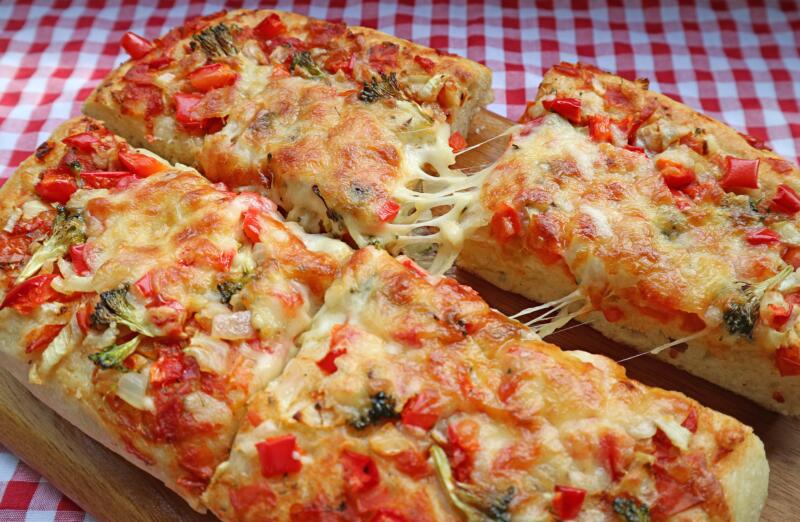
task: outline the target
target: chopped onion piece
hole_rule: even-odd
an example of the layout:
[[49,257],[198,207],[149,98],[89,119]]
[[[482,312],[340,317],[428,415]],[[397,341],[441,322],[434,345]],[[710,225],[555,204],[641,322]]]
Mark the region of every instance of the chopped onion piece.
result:
[[243,339],[250,339],[255,337],[255,332],[251,324],[251,311],[242,311],[223,314],[219,314],[213,317],[212,322],[212,336],[222,339],[232,340]]
[[123,373],[119,378],[116,392],[117,396],[134,408],[146,411],[155,412],[156,408],[153,399],[146,394],[149,382],[149,367],[144,372],[140,373],[136,372]]
[[189,346],[184,349],[184,353],[195,358],[201,370],[218,375],[224,374],[227,370],[228,366],[228,362],[227,358],[229,350],[229,345],[225,342],[207,335],[199,331],[193,336]]

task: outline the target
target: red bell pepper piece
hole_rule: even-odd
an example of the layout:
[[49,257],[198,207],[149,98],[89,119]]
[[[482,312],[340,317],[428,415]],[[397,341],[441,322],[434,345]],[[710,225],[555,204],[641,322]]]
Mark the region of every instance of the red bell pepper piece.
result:
[[749,232],[746,236],[747,242],[752,245],[758,245],[778,243],[780,242],[780,236],[773,230],[766,228],[761,229]]
[[434,391],[425,390],[408,400],[403,408],[401,415],[402,421],[405,425],[418,427],[424,430],[429,430],[435,425],[439,418],[438,403],[439,397]]
[[623,148],[626,150],[633,152],[642,154],[646,154],[644,148],[642,147],[630,145],[625,145]]
[[223,63],[213,63],[197,68],[187,76],[189,83],[196,89],[200,91],[205,92],[233,84],[238,77],[236,71],[228,65]]
[[60,332],[64,328],[65,324],[51,324],[39,328],[35,338],[29,343],[25,350],[25,353],[38,353],[44,350]]
[[729,156],[726,159],[726,169],[720,184],[723,189],[728,190],[736,188],[758,188],[758,174],[759,160],[740,159]]
[[693,407],[690,410],[686,418],[681,425],[692,433],[696,433],[698,426],[698,416],[697,409]]
[[792,215],[800,211],[800,196],[789,186],[783,184],[778,186],[776,193],[771,202],[770,208],[775,211]]
[[427,58],[420,55],[416,55],[413,60],[424,70],[428,73],[432,73],[435,68],[435,62],[432,60]]
[[570,520],[576,518],[580,512],[586,495],[586,490],[573,487],[556,485],[555,492],[552,503],[554,513],[559,520]]
[[397,215],[400,209],[400,205],[393,200],[389,199],[384,202],[377,210],[377,215],[380,221],[385,223],[393,221]]
[[267,478],[286,474],[299,472],[302,468],[302,463],[294,454],[297,449],[296,440],[294,435],[284,435],[270,438],[256,444],[256,448],[258,453],[261,469],[262,476]]
[[339,50],[332,53],[325,62],[324,66],[329,73],[334,74],[340,70],[344,72],[346,75],[351,77],[355,66],[356,57],[355,54],[345,50]]
[[97,172],[85,172],[81,174],[81,178],[84,184],[84,187],[94,189],[109,189],[114,188],[120,184],[123,180],[136,178],[133,173],[126,171],[101,171]]
[[84,243],[79,245],[71,245],[69,248],[69,254],[76,273],[80,276],[84,276],[90,273],[91,271],[86,260],[86,244]]
[[121,150],[118,154],[119,159],[123,166],[138,177],[144,178],[164,170],[168,167],[164,163],[150,156],[143,154],[130,151]]
[[679,190],[685,188],[696,180],[696,176],[694,172],[683,165],[676,162],[664,159],[658,159],[656,163],[657,168],[661,174],[667,187],[674,190]]
[[90,153],[95,151],[97,145],[101,143],[100,139],[92,132],[83,132],[66,137],[61,141],[66,145],[79,150],[83,152]]
[[174,101],[176,108],[176,119],[181,125],[189,131],[202,131],[205,121],[196,119],[192,112],[195,106],[199,104],[203,97],[201,93],[185,93],[179,92],[174,95]]
[[256,243],[260,242],[260,236],[261,226],[258,217],[260,213],[259,209],[251,207],[243,213],[243,231],[245,235],[251,242]]
[[600,115],[593,115],[588,117],[589,136],[596,142],[600,143],[603,142],[612,143],[613,139],[613,135],[611,129],[610,120],[608,117]]
[[581,100],[576,98],[555,98],[557,99],[543,100],[542,104],[545,109],[549,111],[554,112],[560,115],[571,122],[577,124],[581,122]]
[[767,307],[767,322],[772,329],[780,331],[783,328],[791,317],[794,305],[791,301],[788,306],[784,306],[776,304],[769,304]]
[[139,59],[155,48],[155,45],[149,40],[132,32],[126,32],[121,39],[121,45],[130,56],[134,59]]
[[274,38],[282,34],[287,30],[280,17],[280,16],[275,13],[271,13],[253,29],[253,33],[259,38],[266,40]]
[[51,287],[52,281],[58,276],[55,274],[42,274],[26,280],[10,289],[0,306],[0,308],[10,307],[25,315],[31,312],[45,302],[53,301],[60,294]]
[[62,172],[52,171],[48,171],[43,174],[41,179],[35,187],[35,192],[43,199],[48,202],[55,202],[63,204],[67,203],[73,193],[77,191],[77,183],[71,175]]
[[155,287],[153,282],[152,271],[149,271],[134,283],[134,287],[141,293],[141,295],[147,299],[152,299],[156,297],[158,293]]
[[521,221],[519,215],[515,209],[504,202],[494,214],[491,220],[490,226],[492,234],[502,245],[521,233],[522,227]]
[[455,154],[467,148],[467,143],[466,139],[462,136],[460,132],[456,131],[450,137],[448,141],[449,145]]
[[373,460],[368,456],[346,449],[342,453],[342,463],[344,470],[344,475],[345,485],[349,493],[354,494],[358,494],[370,490],[379,484],[380,480],[379,472],[377,467]]

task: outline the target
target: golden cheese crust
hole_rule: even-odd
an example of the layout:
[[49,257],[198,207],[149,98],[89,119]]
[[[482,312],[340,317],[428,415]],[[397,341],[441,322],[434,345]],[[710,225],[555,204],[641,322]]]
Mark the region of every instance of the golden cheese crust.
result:
[[324,306],[302,338],[302,347],[283,374],[253,400],[228,461],[219,467],[203,500],[223,520],[299,520],[324,513],[336,520],[548,520],[553,519],[614,520],[626,513],[648,515],[653,520],[756,520],[766,494],[767,468],[762,445],[749,428],[728,417],[709,410],[680,394],[648,388],[625,377],[623,368],[604,358],[581,352],[564,352],[535,338],[528,329],[492,310],[472,291],[449,279],[427,275],[407,260],[397,260],[370,248],[355,253],[327,294]]
[[331,23],[281,11],[262,10],[225,12],[189,22],[156,41],[151,52],[123,64],[107,78],[86,101],[85,112],[106,122],[110,128],[138,146],[145,146],[169,160],[194,166],[210,179],[234,186],[258,186],[310,232],[323,231],[350,236],[360,245],[393,242],[401,232],[386,225],[420,219],[420,213],[430,211],[406,189],[415,189],[433,170],[444,176],[455,159],[449,143],[451,129],[465,135],[473,113],[491,101],[490,71],[476,62],[448,55],[366,28]]
[[[193,169],[176,168],[133,149],[92,120],[85,118],[66,122],[43,147],[50,152],[26,161],[4,189],[4,195],[19,196],[14,206],[23,208],[13,230],[26,225],[24,213],[31,204],[53,222],[48,239],[29,243],[30,257],[5,269],[0,334],[5,357],[30,365],[27,379],[32,387],[40,384],[62,397],[67,418],[81,426],[92,425],[91,434],[105,433],[102,442],[131,455],[195,506],[217,464],[225,459],[248,397],[277,375],[294,351],[294,337],[306,328],[349,248],[334,240],[310,237],[283,223],[273,203],[253,193],[232,193],[213,186]],[[61,237],[64,214],[81,232],[66,239]],[[37,257],[49,249],[51,253],[42,266],[21,280]],[[52,245],[56,239],[66,242],[60,251]]]
[[489,170],[481,198],[485,226],[468,240],[460,264],[502,287],[545,302],[579,291],[563,313],[576,313],[611,337],[647,351],[681,338],[688,342],[689,350],[664,352],[665,359],[782,413],[800,414],[800,341],[795,303],[800,287],[800,275],[795,274],[800,236],[797,219],[800,203],[797,167],[728,128],[666,97],[647,91],[642,82],[634,83],[585,66],[561,64],[549,71],[503,156]]

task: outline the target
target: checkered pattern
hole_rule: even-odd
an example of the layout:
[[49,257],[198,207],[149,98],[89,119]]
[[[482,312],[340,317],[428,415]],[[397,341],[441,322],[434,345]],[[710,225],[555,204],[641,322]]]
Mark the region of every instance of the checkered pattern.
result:
[[[387,32],[480,61],[493,69],[496,101],[489,109],[514,119],[521,114],[526,100],[533,97],[543,72],[555,62],[581,60],[628,77],[648,77],[653,87],[771,144],[776,151],[792,160],[800,156],[800,5],[794,2],[715,2],[703,7],[664,1],[647,2],[648,7],[630,7],[617,0],[605,7],[596,2],[573,0],[571,6],[555,7],[565,2],[494,2],[429,0],[416,5],[408,0],[398,5],[384,1],[349,2],[338,0],[327,2],[279,2],[276,7],[318,17],[375,27]],[[220,2],[194,3],[174,8],[169,0],[145,2],[140,7],[132,0],[105,6],[100,0],[70,3],[56,0],[51,3],[5,2],[0,6],[0,178],[6,177],[62,121],[80,112],[80,103],[108,72],[126,58],[117,43],[124,32],[130,30],[152,38],[194,16],[220,10]],[[58,495],[15,458],[0,448],[0,520],[84,519],[73,504]],[[253,7],[250,2],[229,2],[228,8]]]

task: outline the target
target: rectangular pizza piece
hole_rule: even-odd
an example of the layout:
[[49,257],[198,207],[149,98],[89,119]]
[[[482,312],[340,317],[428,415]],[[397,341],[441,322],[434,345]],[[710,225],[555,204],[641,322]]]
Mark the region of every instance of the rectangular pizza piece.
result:
[[132,148],[93,119],[79,118],[66,122],[23,164],[0,190],[0,357],[3,364],[40,399],[85,432],[159,478],[199,510],[199,498],[218,463],[226,458],[249,396],[279,374],[295,350],[294,337],[307,328],[341,262],[350,255],[350,248],[334,239],[305,235],[296,224],[284,224],[273,203],[253,192],[232,193],[213,184],[188,167],[173,168],[162,159]]
[[203,500],[223,521],[302,520],[427,521],[464,520],[757,520],[766,495],[768,468],[761,442],[749,428],[678,393],[651,388],[627,378],[622,367],[605,358],[579,351],[565,352],[538,339],[529,329],[489,308],[474,291],[448,278],[432,276],[407,259],[396,259],[371,247],[356,252],[326,295],[324,305],[302,338],[299,354],[289,362],[283,374],[253,399],[228,461],[219,466]]
[[488,171],[478,207],[483,225],[466,243],[459,265],[501,287],[561,307],[561,313],[541,330],[546,333],[573,316],[611,337],[643,351],[657,350],[665,360],[782,413],[800,415],[800,310],[794,306],[800,299],[798,211],[800,207],[800,170],[756,141],[665,96],[647,90],[646,81],[631,82],[588,66],[559,64],[547,72],[535,102],[530,104],[502,157]]
[[491,71],[478,63],[408,42],[370,29],[317,20],[290,13],[268,10],[246,10],[214,15],[190,21],[152,43],[144,41],[133,47],[123,39],[134,57],[109,75],[87,100],[84,110],[132,143],[150,149],[169,160],[195,166],[208,178],[234,186],[253,186],[266,193],[309,232],[325,231],[352,238],[358,245],[375,244],[418,251],[443,244],[438,266],[446,266],[455,258],[451,247],[460,242],[459,228],[452,225],[466,205],[469,180],[450,169],[474,113],[492,100]]

